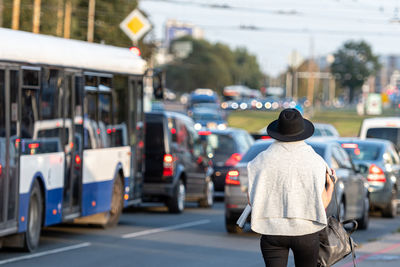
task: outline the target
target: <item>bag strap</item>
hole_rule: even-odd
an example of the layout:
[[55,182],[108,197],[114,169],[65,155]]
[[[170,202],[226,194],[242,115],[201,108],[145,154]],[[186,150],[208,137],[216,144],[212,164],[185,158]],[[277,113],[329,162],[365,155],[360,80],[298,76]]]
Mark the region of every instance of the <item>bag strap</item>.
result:
[[[340,209],[337,198],[336,191],[336,184],[334,180],[331,175],[329,175],[329,173],[327,174],[331,177],[330,178],[334,184],[334,187],[333,192],[336,204],[337,210],[338,221],[340,221]],[[328,170],[326,171],[328,172]]]
[[354,245],[353,241],[349,235],[349,239],[351,250],[352,255],[353,267],[356,267],[356,263],[355,258],[356,258],[354,250]]
[[[349,233],[349,241],[351,249],[352,258],[353,262],[353,267],[356,267],[355,257],[354,246],[353,242],[350,236],[353,232],[357,229],[358,225],[357,221],[353,220],[350,219],[350,220],[343,221],[342,224],[346,224],[352,222],[354,225],[352,229]],[[330,175],[330,177],[334,183],[334,188],[333,192],[336,204],[337,210],[338,221],[340,222],[340,209],[337,198],[336,191],[336,184],[332,177]],[[328,174],[329,176],[329,173]]]
[[349,234],[350,235],[354,232],[355,232],[356,229],[358,229],[358,225],[357,221],[353,219],[348,219],[350,220],[346,220],[342,222],[341,221],[342,225],[345,225],[351,223],[353,224],[353,227],[348,231],[347,231]]

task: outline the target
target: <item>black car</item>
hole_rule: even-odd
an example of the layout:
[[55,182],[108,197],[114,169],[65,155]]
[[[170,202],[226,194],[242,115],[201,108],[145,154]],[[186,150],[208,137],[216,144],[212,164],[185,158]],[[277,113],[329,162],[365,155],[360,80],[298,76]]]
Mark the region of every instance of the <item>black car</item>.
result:
[[215,188],[215,196],[224,196],[225,179],[227,172],[241,160],[243,156],[254,142],[254,140],[249,133],[241,129],[229,128],[225,130],[213,130],[199,131],[199,135],[206,137],[210,147],[212,148],[212,152],[210,156],[213,164],[214,172],[212,178]]
[[143,189],[143,201],[160,201],[165,202],[170,212],[175,213],[183,212],[185,201],[197,201],[201,207],[209,207],[213,205],[213,198],[214,186],[211,177],[213,170],[211,163],[205,152],[204,146],[197,133],[194,129],[194,122],[187,116],[179,113],[169,112],[153,112],[145,114],[145,167]]
[[346,150],[355,164],[359,167],[361,171],[365,173],[369,184],[370,200],[370,205],[371,209],[380,211],[383,216],[392,218],[397,215],[398,204],[400,199],[400,159],[393,143],[387,140],[377,139],[368,139],[362,140],[352,138],[354,139],[340,139],[341,146]]

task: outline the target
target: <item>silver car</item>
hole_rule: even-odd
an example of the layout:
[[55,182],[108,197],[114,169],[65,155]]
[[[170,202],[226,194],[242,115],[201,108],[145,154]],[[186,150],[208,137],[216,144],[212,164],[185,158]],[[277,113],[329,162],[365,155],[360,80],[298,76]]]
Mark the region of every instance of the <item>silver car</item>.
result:
[[[365,178],[359,172],[354,169],[351,159],[338,143],[334,141],[318,141],[313,140],[307,142],[328,164],[332,168],[336,170],[338,180],[335,186],[337,198],[340,206],[341,213],[339,216],[341,220],[352,219],[356,218],[359,224],[359,229],[367,229],[369,218],[368,209],[369,211],[369,199],[368,184]],[[255,158],[261,152],[265,150],[272,144],[273,140],[257,140],[247,152],[239,163],[227,173],[225,181],[225,216],[226,230],[231,233],[239,233],[243,231],[235,223],[245,207],[247,203],[247,190],[248,186],[247,167],[248,162]],[[327,210],[328,215],[337,215],[335,201],[331,201]]]

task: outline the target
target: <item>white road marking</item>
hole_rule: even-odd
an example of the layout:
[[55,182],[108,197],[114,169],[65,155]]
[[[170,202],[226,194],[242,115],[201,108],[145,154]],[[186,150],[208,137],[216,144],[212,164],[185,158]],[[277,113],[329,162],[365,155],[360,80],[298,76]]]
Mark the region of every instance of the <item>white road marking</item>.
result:
[[8,259],[0,261],[0,265],[3,265],[9,263],[36,258],[40,257],[54,254],[72,250],[90,246],[92,244],[87,242],[86,242],[84,243],[83,243],[66,247],[59,248],[55,249],[27,255],[22,256]]
[[165,227],[158,228],[146,230],[138,232],[131,233],[122,235],[122,238],[133,238],[141,236],[153,234],[163,232],[179,229],[186,228],[199,225],[206,224],[212,222],[209,220],[201,220],[199,221],[198,221],[187,223],[176,225]]

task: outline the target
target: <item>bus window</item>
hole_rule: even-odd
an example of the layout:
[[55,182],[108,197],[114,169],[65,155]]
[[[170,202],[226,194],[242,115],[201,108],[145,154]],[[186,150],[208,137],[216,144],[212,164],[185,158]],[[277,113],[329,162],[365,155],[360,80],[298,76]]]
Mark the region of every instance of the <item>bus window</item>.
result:
[[128,146],[128,127],[127,122],[129,122],[129,113],[128,102],[129,98],[128,87],[128,79],[126,76],[122,76],[116,75],[113,81],[114,90],[113,99],[113,123],[115,123],[116,132],[113,137],[111,146]]
[[2,178],[6,176],[2,173],[4,172],[5,174],[5,168],[3,171],[3,168],[7,167],[5,166],[6,160],[6,148],[5,150],[6,141],[5,136],[6,138],[5,125],[5,109],[6,105],[5,98],[5,72],[4,70],[0,70],[0,163],[2,170],[0,174],[0,225],[4,220],[3,216],[4,196],[4,186],[3,184],[5,180],[6,179]]
[[98,90],[97,89],[98,83],[98,78],[97,76],[89,75],[85,75],[85,90],[94,91]]
[[[0,70],[0,137],[4,137],[6,136],[5,131],[5,109],[6,105],[5,98],[5,72],[4,70]],[[1,187],[1,179],[0,181],[0,187]],[[0,156],[2,155],[4,154],[0,154]],[[0,188],[0,192],[1,192],[1,188]],[[1,209],[1,205],[0,203],[0,207]],[[1,165],[1,161],[0,163]],[[1,213],[0,215],[1,217]],[[1,222],[1,218],[0,220]]]
[[99,90],[100,91],[111,92],[112,84],[112,78],[108,77],[100,77]]
[[[91,93],[90,93],[86,95],[85,100],[85,114],[87,117],[87,121],[85,118],[84,125],[85,130],[84,132],[85,136],[84,141],[84,148],[87,149],[93,148],[97,148],[101,147],[100,144],[100,129],[98,128],[97,121],[97,94]],[[89,144],[89,138],[92,138],[92,143]]]
[[39,121],[39,109],[38,111],[39,105],[39,94],[38,90],[34,89],[22,89],[21,108],[22,112],[21,117],[21,152],[24,154],[36,154],[39,149],[40,144],[35,143],[35,145],[31,145],[33,138],[34,128],[35,122]]
[[42,120],[48,120],[52,119],[61,118],[61,107],[62,107],[59,95],[59,89],[61,82],[61,77],[59,77],[59,70],[54,70],[44,69],[42,73],[43,74],[42,79],[42,85],[40,95],[41,95],[40,99],[41,109],[41,116]]
[[34,88],[38,89],[38,88],[40,84],[39,78],[40,72],[38,68],[23,67],[23,82],[22,86],[25,88]]
[[8,213],[8,220],[16,219],[17,215],[17,207],[18,185],[18,174],[17,167],[18,159],[17,148],[15,144],[17,138],[16,134],[18,115],[18,104],[17,104],[19,85],[19,71],[14,70],[10,70],[10,128],[10,138],[9,142],[11,143],[9,148],[9,190]]
[[116,128],[112,126],[111,119],[111,94],[103,94],[101,93],[97,96],[99,96],[99,129],[101,129],[101,135],[103,146],[104,147],[109,147],[111,142],[111,136],[116,133]]

